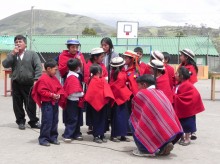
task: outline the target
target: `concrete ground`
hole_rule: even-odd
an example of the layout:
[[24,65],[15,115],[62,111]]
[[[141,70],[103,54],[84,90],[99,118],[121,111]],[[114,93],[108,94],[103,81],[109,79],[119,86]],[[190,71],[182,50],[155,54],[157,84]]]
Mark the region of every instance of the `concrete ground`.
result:
[[[12,101],[11,97],[3,97],[3,80],[0,78],[0,158],[0,164],[10,164],[17,163],[15,164],[32,163],[32,164],[39,163],[54,163],[52,164],[61,163],[70,164],[95,163],[102,163],[106,164],[111,163],[135,163],[139,164],[144,163],[152,163],[156,164],[161,163],[165,164],[167,163],[171,164],[180,163],[192,163],[215,164],[220,163],[220,94],[216,92],[216,101],[210,101],[211,89],[211,80],[200,80],[196,85],[201,94],[206,110],[202,113],[197,115],[197,133],[198,139],[192,142],[192,144],[186,147],[176,144],[174,149],[170,155],[165,157],[137,157],[132,155],[132,150],[135,149],[135,144],[133,141],[128,143],[126,142],[116,143],[109,141],[105,144],[97,144],[92,141],[93,137],[86,134],[87,129],[86,125],[82,127],[82,132],[84,137],[84,141],[74,141],[69,144],[63,142],[61,136],[65,127],[62,122],[62,112],[60,108],[59,135],[59,139],[61,143],[59,146],[55,145],[48,147],[39,146],[38,143],[39,130],[30,129],[26,124],[26,130],[19,130],[15,121],[12,105]],[[220,80],[216,80],[216,89],[220,91]],[[107,133],[107,137],[109,137],[109,133]]]

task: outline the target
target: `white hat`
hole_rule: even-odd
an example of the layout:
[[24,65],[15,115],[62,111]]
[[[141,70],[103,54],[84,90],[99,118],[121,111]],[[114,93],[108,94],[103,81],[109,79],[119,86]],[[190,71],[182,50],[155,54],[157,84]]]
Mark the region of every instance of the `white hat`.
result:
[[189,49],[186,48],[180,51],[180,53],[182,53],[188,56],[192,59],[195,57],[195,54],[193,53],[194,52]]
[[159,51],[151,51],[151,55],[154,59],[164,62],[164,55]]
[[110,65],[113,67],[118,67],[124,65],[125,63],[124,59],[121,57],[114,57],[111,61]]
[[136,52],[129,50],[125,51],[122,55],[131,57],[134,58],[139,57],[141,56],[136,53]]
[[104,53],[104,52],[103,48],[97,47],[99,48],[93,48],[91,51],[91,55]]
[[164,70],[165,68],[163,62],[158,60],[153,59],[150,63],[148,63],[152,68],[161,69],[159,70]]

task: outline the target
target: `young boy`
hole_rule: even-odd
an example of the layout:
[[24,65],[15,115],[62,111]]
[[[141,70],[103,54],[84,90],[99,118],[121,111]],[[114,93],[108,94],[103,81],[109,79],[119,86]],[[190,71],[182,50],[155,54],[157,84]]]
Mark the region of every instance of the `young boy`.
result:
[[44,65],[46,72],[46,73],[41,76],[34,86],[32,93],[32,96],[34,100],[41,108],[42,114],[42,118],[40,131],[40,135],[38,139],[39,140],[39,144],[43,146],[50,146],[50,143],[57,145],[61,144],[59,143],[57,139],[58,135],[58,102],[61,107],[63,107],[65,103],[65,93],[59,81],[55,76],[57,69],[57,64],[55,60],[49,60],[51,61],[47,61]]
[[84,94],[81,82],[79,79],[79,75],[78,72],[80,71],[81,63],[79,59],[75,58],[76,59],[70,59],[67,63],[67,64],[69,71],[67,78],[64,84],[64,89],[66,92],[68,97],[67,98],[67,104],[65,109],[63,112],[63,121],[65,125],[65,130],[63,136],[64,143],[65,142],[71,142],[73,138],[74,139],[79,140],[83,140],[80,130],[80,125],[82,118],[82,110],[79,106],[80,99]]

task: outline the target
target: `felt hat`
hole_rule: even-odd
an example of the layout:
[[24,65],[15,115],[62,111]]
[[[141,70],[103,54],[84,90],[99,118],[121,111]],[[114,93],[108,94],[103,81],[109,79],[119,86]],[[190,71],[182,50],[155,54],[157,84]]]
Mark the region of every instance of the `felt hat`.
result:
[[195,57],[195,54],[193,53],[194,52],[189,49],[186,48],[180,51],[179,52],[184,54],[188,56],[192,59]]
[[150,63],[148,63],[152,68],[161,69],[159,70],[164,70],[165,68],[163,62],[158,60],[153,59]]
[[91,55],[104,53],[104,52],[103,48],[97,47],[99,48],[94,48],[92,49],[90,55],[91,53]]
[[124,59],[121,57],[114,57],[111,61],[110,65],[113,67],[118,67],[124,65],[125,63]]
[[164,55],[159,51],[151,51],[151,55],[154,59],[164,62]]
[[78,40],[74,38],[67,40],[66,45],[80,45],[80,44],[79,40]]

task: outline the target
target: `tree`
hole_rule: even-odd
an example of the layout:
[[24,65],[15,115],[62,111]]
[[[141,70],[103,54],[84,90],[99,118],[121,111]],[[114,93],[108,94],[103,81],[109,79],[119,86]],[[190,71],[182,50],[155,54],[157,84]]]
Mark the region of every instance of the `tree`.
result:
[[93,28],[85,27],[83,31],[82,30],[82,35],[97,35],[97,33]]

